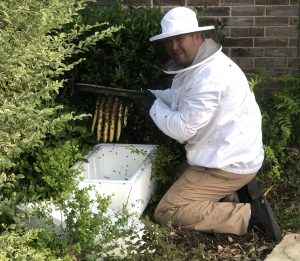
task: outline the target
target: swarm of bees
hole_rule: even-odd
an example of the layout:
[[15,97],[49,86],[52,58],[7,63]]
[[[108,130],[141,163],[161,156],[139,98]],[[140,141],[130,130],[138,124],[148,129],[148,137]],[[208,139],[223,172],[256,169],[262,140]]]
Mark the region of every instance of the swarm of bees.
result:
[[125,100],[120,97],[116,96],[108,96],[102,95],[104,96],[97,96],[96,101],[96,106],[93,118],[92,127],[92,133],[96,132],[98,143],[101,139],[105,144],[107,141],[111,142],[115,141],[119,141],[121,133],[122,128],[126,127],[127,121],[128,109],[128,105]]

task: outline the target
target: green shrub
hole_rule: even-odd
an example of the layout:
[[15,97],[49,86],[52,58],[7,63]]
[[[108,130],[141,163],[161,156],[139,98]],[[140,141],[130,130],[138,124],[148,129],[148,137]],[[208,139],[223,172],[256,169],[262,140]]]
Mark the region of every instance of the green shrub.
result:
[[131,241],[128,249],[124,246],[120,246],[120,242],[123,244],[128,244],[127,237],[137,237],[137,230],[129,222],[129,218],[133,215],[128,213],[125,209],[120,211],[109,211],[108,208],[111,201],[109,197],[102,197],[98,195],[92,197],[89,192],[93,187],[80,189],[76,188],[71,195],[53,203],[56,209],[63,213],[65,226],[58,227],[53,226],[52,221],[47,213],[51,212],[52,208],[48,209],[48,206],[38,206],[36,213],[40,212],[41,220],[45,220],[45,223],[54,228],[41,236],[41,242],[54,253],[59,257],[61,254],[66,255],[70,255],[77,258],[77,260],[97,260],[97,258],[111,258],[115,256],[117,260],[131,250]]
[[264,75],[260,76],[255,76],[257,88],[257,98],[261,108],[263,117],[262,123],[263,125],[263,140],[265,147],[265,161],[262,170],[263,173],[262,180],[270,186],[274,183],[280,182],[284,186],[294,186],[299,188],[300,181],[298,174],[300,163],[300,139],[299,135],[300,131],[300,92],[299,94],[300,79],[299,75],[285,75],[274,77]]
[[9,261],[13,260],[18,261],[30,260],[47,261],[51,260],[56,261],[69,261],[73,260],[72,256],[64,255],[56,256],[52,253],[51,249],[44,247],[38,247],[36,243],[39,239],[43,230],[37,229],[33,229],[28,231],[23,234],[21,234],[14,232],[7,232],[3,233],[0,237],[0,248],[2,249],[0,253],[0,260],[5,261]]
[[[79,53],[86,51],[99,40],[109,36],[119,28],[112,27],[100,32],[89,32],[95,28],[99,28],[99,23],[92,26],[75,24],[76,13],[85,7],[87,1],[76,1],[72,0],[64,1],[39,1],[29,0],[11,1],[5,0],[0,3],[0,101],[0,173],[10,181],[10,177],[17,177],[17,183],[6,182],[6,192],[1,191],[2,203],[11,208],[21,200],[28,200],[32,195],[36,198],[43,196],[47,188],[43,187],[47,182],[52,191],[56,190],[56,194],[63,192],[59,186],[53,187],[54,181],[50,181],[50,173],[46,178],[39,170],[43,164],[41,160],[49,160],[55,153],[54,147],[58,146],[56,153],[59,149],[58,140],[63,139],[62,144],[74,135],[71,123],[83,120],[87,114],[76,115],[70,108],[56,101],[59,92],[65,82],[63,75],[72,69],[84,59],[72,58]],[[65,153],[72,152],[70,148],[61,146],[60,151],[65,150]],[[56,168],[62,167],[63,163],[56,162]],[[78,158],[77,153],[72,153],[74,161]],[[62,30],[63,27],[68,27],[68,30]],[[58,171],[54,175],[58,178]],[[38,182],[44,179],[44,183]],[[69,160],[69,164],[73,161]]]
[[161,67],[157,59],[153,59],[155,55],[153,47],[148,39],[160,30],[160,20],[162,16],[160,9],[147,7],[133,7],[123,8],[120,1],[116,1],[116,4],[110,7],[103,7],[91,4],[90,8],[84,9],[78,19],[83,23],[87,23],[93,25],[98,22],[108,22],[109,25],[122,26],[121,30],[109,38],[107,38],[95,45],[86,57],[86,61],[79,66],[78,75],[78,81],[121,88],[132,89],[137,89],[151,87],[161,87],[162,73]]
[[[69,192],[74,189],[76,180],[76,172],[69,168],[81,157],[83,150],[82,141],[87,138],[86,127],[75,126],[78,122],[86,120],[87,114],[77,114],[78,110],[59,102],[62,88],[66,80],[65,75],[84,59],[76,57],[79,53],[85,52],[98,41],[110,36],[120,28],[114,27],[107,27],[103,30],[96,31],[96,28],[101,29],[103,25],[97,23],[92,26],[76,23],[75,18],[79,11],[83,9],[88,1],[84,0],[80,1],[71,0],[63,1],[52,0],[47,1],[22,0],[18,1],[3,0],[0,4],[0,101],[0,159],[1,187],[0,194],[1,206],[0,215],[1,231],[13,232],[23,226],[16,207],[20,202],[35,201],[47,198],[66,198]],[[10,234],[12,246],[20,241],[20,250],[22,254],[26,248],[25,243],[29,245],[36,240],[36,234],[28,234],[28,241],[24,233],[24,245],[17,234]],[[31,247],[28,254],[32,253],[32,259],[37,254]],[[1,234],[3,240],[6,234]],[[15,254],[19,256],[17,248]]]
[[[138,238],[138,231],[134,224],[129,223],[129,219],[132,215],[125,210],[117,212],[109,212],[108,207],[110,202],[110,198],[97,196],[93,197],[89,193],[90,188],[80,189],[75,188],[73,193],[58,201],[50,201],[43,203],[32,204],[28,207],[23,208],[23,212],[15,216],[15,224],[5,227],[5,231],[0,234],[0,246],[3,246],[0,256],[4,260],[96,260],[103,257],[107,260],[122,260],[122,257],[130,254],[134,247],[130,239]],[[63,224],[59,225],[54,223],[51,216],[53,210],[61,212]],[[37,229],[34,227],[41,227]]]
[[17,193],[17,188],[19,187],[20,181],[23,177],[22,175],[15,176],[14,174],[8,175],[4,173],[0,173],[0,192],[1,190],[0,197],[0,234],[8,225],[16,215],[16,205],[23,199],[21,198],[25,196],[24,194]]
[[[87,34],[94,27],[99,27],[99,25],[89,26],[74,24],[74,17],[78,11],[84,8],[87,0],[77,1],[72,0],[64,1],[34,1],[27,0],[13,1],[5,0],[0,2],[0,98],[1,102],[0,107],[0,170],[8,169],[18,162],[20,155],[42,145],[44,139],[53,134],[63,125],[75,118],[72,112],[64,111],[62,105],[55,103],[55,98],[63,84],[62,76],[83,60],[71,60],[74,55],[85,51],[99,40],[111,35],[117,28],[113,27],[103,31],[88,35],[84,39],[78,40],[83,34]],[[62,26],[73,23],[69,30],[62,32]]]

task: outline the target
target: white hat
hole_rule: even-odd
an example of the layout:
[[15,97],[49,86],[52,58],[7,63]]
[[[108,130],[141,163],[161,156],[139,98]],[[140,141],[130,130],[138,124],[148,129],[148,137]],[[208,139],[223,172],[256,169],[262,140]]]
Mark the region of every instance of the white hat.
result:
[[169,37],[182,34],[194,32],[214,29],[214,26],[207,26],[199,27],[197,18],[195,12],[188,8],[184,7],[175,7],[166,13],[161,22],[162,33],[154,36],[150,38],[150,42],[163,39]]

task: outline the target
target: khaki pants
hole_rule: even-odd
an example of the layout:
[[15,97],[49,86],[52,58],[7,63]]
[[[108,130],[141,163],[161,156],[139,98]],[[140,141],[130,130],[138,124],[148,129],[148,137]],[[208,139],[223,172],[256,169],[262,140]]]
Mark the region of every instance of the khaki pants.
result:
[[205,232],[226,233],[230,233],[240,235],[246,234],[250,217],[250,204],[244,203],[224,202],[224,198],[229,198],[236,191],[248,183],[255,177],[256,173],[252,174],[235,174],[216,169],[203,168],[199,167],[189,167],[184,172],[180,178],[175,182],[160,201],[155,211],[154,216],[155,220],[159,223],[165,225],[171,224],[173,226],[180,227],[184,229],[197,230]]

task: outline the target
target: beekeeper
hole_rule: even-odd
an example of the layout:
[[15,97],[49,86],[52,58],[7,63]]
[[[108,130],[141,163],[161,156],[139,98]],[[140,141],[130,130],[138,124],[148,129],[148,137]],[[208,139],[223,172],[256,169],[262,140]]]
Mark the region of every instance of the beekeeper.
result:
[[[241,235],[246,234],[251,214],[251,203],[238,203],[228,199],[238,190],[250,182],[255,176],[262,165],[264,158],[261,125],[261,113],[253,93],[249,88],[247,79],[239,67],[228,57],[222,52],[222,48],[216,37],[214,26],[199,27],[195,11],[185,7],[176,7],[167,12],[161,21],[162,33],[149,39],[158,48],[163,45],[169,59],[164,68],[164,73],[174,75],[171,88],[164,90],[151,90],[157,98],[151,108],[150,115],[157,126],[163,133],[185,145],[187,161],[189,166],[163,197],[155,210],[154,217],[157,222],[165,225],[169,224],[186,229],[197,230],[205,232],[230,233]],[[267,220],[272,218],[264,206],[258,200],[259,217]],[[266,231],[272,236],[277,232],[271,231]]]

